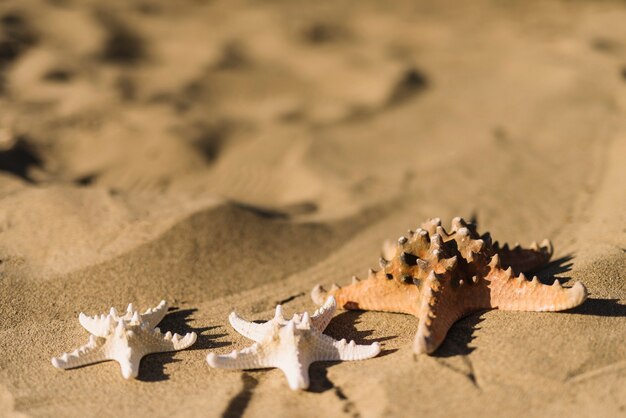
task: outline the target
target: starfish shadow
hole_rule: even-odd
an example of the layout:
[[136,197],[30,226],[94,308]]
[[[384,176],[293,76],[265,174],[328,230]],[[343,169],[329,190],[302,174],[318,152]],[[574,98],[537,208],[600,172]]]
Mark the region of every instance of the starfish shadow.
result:
[[309,392],[318,393],[322,393],[335,388],[335,386],[327,377],[328,373],[328,369],[339,362],[316,362],[311,365],[309,369],[309,373],[310,385],[308,389]]
[[609,317],[626,317],[626,305],[619,303],[619,299],[607,299],[595,298],[593,299],[588,299],[582,304],[572,309],[560,313],[566,314],[576,314]]
[[[354,340],[356,344],[371,344],[374,342],[379,342],[379,343],[397,338],[397,336],[390,336],[367,339],[365,339],[373,334],[373,330],[365,330],[363,331],[356,329],[355,324],[360,323],[360,316],[365,312],[358,310],[346,310],[335,316],[324,331],[324,333],[338,340],[344,338],[349,341]],[[381,350],[380,354],[377,357],[385,356],[398,350],[394,349],[391,349],[389,350]]]
[[[536,275],[541,283],[551,285],[554,280],[554,276],[571,270],[573,265],[572,261],[575,255],[571,254],[568,254],[564,256],[554,260],[536,270],[528,272],[529,277]],[[572,279],[569,277],[559,277],[559,280],[562,284],[567,282]]]
[[475,339],[474,332],[480,328],[476,326],[485,319],[481,317],[484,312],[477,312],[458,321],[452,326],[442,344],[435,352],[432,356],[444,358],[462,355],[467,355],[474,351],[477,347],[470,347],[470,343]]
[[[192,314],[198,310],[194,308],[188,309],[178,310],[178,307],[169,307],[168,313],[158,325],[162,332],[170,331],[182,335],[191,332],[195,332],[198,336],[196,342],[185,350],[201,350],[211,348],[217,348],[230,345],[230,342],[216,342],[215,339],[224,337],[228,334],[203,334],[207,331],[209,331],[220,327],[218,326],[196,328],[189,325]],[[165,364],[180,362],[181,360],[175,358],[177,352],[167,352],[165,353],[157,353],[149,355],[142,359],[139,371],[138,380],[142,381],[151,382],[164,381],[169,379],[169,375],[165,373]]]
[[225,410],[222,414],[222,418],[230,418],[241,417],[247,408],[253,394],[254,390],[258,384],[258,380],[249,373],[245,371],[241,374],[243,385],[243,387],[240,392],[231,399]]
[[[361,331],[356,329],[355,324],[359,323],[359,317],[365,312],[356,310],[347,310],[334,317],[324,332],[326,334],[331,337],[339,340],[343,338],[347,340],[354,340],[356,344],[361,344],[366,345],[375,342],[382,342],[396,338],[398,336],[391,336],[368,339],[365,339],[373,334],[372,330]],[[311,365],[309,370],[310,384],[308,391],[316,393],[321,393],[333,389],[336,393],[341,390],[335,386],[327,377],[328,369],[342,362],[334,361],[326,361],[322,362],[316,362]],[[383,349],[377,357],[385,356],[397,351],[397,349]]]

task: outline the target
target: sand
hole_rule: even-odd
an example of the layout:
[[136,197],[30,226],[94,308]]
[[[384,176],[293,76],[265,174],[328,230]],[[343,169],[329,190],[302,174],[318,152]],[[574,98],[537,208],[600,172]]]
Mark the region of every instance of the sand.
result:
[[[281,417],[626,416],[626,4],[616,1],[342,2],[234,1],[19,1],[2,2],[0,9],[0,416],[264,416]],[[590,290],[588,302],[564,313],[483,312],[457,322],[436,355],[414,358],[410,347],[417,321],[411,316],[390,313],[339,311],[326,333],[384,347],[380,357],[362,362],[313,364],[310,392],[291,392],[279,369],[241,372],[211,369],[204,360],[209,351],[224,353],[249,344],[226,321],[232,309],[250,320],[268,320],[279,301],[287,314],[315,308],[308,294],[315,284],[345,283],[376,265],[383,240],[396,238],[431,216],[448,222],[456,215],[474,218],[499,241],[528,243],[545,238],[553,240],[556,261],[538,274],[543,281],[556,274],[566,286],[580,280]],[[138,381],[125,381],[114,361],[64,372],[51,367],[50,358],[87,342],[88,334],[77,321],[78,312],[98,314],[131,302],[144,310],[163,299],[176,308],[162,321],[162,330],[199,333],[197,344],[187,351],[149,356],[142,361]]]

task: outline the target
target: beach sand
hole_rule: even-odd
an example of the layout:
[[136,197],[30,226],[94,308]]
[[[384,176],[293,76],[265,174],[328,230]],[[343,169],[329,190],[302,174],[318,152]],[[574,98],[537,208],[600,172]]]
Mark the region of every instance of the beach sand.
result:
[[[135,1],[19,0],[0,4],[0,416],[114,416],[283,417],[626,416],[626,4],[618,1],[571,1],[379,2]],[[310,391],[290,392],[281,370],[229,371],[209,368],[205,360],[208,352],[226,353],[251,344],[231,328],[226,317],[233,309],[249,320],[268,320],[279,302],[287,315],[316,309],[308,294],[315,284],[347,283],[376,265],[384,240],[397,238],[430,217],[440,217],[447,226],[456,215],[474,219],[497,240],[525,244],[548,237],[555,244],[554,262],[538,275],[548,283],[555,274],[566,287],[579,280],[589,289],[589,299],[580,307],[560,313],[490,311],[471,315],[453,326],[442,347],[432,356],[414,357],[410,346],[418,324],[412,315],[339,310],[325,333],[365,344],[380,341],[383,351],[377,358],[361,362],[312,364]],[[86,343],[88,334],[77,321],[79,312],[95,315],[132,303],[143,311],[163,299],[174,308],[159,327],[164,331],[198,333],[198,342],[188,350],[144,357],[137,380],[125,381],[114,361],[62,372],[52,366],[49,359]]]

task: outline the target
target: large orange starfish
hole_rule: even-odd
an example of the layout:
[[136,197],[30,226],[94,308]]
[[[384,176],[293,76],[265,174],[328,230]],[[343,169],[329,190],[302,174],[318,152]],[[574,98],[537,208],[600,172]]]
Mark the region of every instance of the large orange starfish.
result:
[[410,231],[409,237],[401,237],[395,247],[388,248],[380,262],[382,270],[378,271],[370,270],[368,279],[362,281],[354,277],[351,285],[341,288],[334,284],[329,293],[318,285],[312,290],[312,299],[320,305],[329,294],[334,296],[340,308],[406,313],[415,315],[419,321],[413,348],[416,353],[433,353],[441,344],[451,326],[459,319],[475,311],[490,309],[525,311],[559,311],[569,309],[579,305],[587,298],[586,288],[578,281],[572,288],[562,288],[557,278],[552,285],[544,285],[535,277],[530,281],[522,274],[546,265],[552,254],[552,245],[545,239],[540,246],[534,243],[527,250],[517,245],[510,250],[507,244],[500,248],[497,242],[493,244],[488,233],[479,236],[474,226],[457,217],[453,219],[451,233],[446,233],[439,218],[431,219],[414,232]]

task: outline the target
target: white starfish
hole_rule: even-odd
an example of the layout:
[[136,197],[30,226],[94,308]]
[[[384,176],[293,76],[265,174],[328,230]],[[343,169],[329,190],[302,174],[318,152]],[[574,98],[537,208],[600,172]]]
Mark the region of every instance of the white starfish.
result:
[[125,379],[136,378],[138,374],[139,363],[143,356],[154,353],[182,350],[192,345],[196,340],[197,336],[194,332],[188,333],[183,337],[177,334],[172,335],[169,331],[164,335],[155,327],[167,313],[167,305],[165,301],[161,301],[157,307],[149,309],[142,314],[133,309],[133,305],[129,304],[126,313],[121,317],[113,307],[109,314],[91,317],[81,312],[78,317],[81,325],[91,333],[88,343],[69,353],[65,353],[58,357],[52,358],[52,363],[56,368],[67,369],[115,359],[120,365],[122,374]]
[[306,312],[301,315],[296,314],[289,322],[282,316],[282,307],[278,305],[273,320],[260,324],[244,321],[233,312],[228,318],[234,329],[243,335],[255,341],[253,345],[239,351],[235,350],[228,355],[207,354],[207,363],[214,368],[236,369],[279,368],[284,372],[291,390],[306,389],[309,385],[308,369],[311,363],[318,361],[342,361],[361,360],[374,357],[380,352],[380,346],[378,342],[368,345],[356,345],[354,341],[347,343],[345,339],[338,341],[322,333],[332,318],[336,308],[336,300],[331,295],[322,307],[311,316]]

